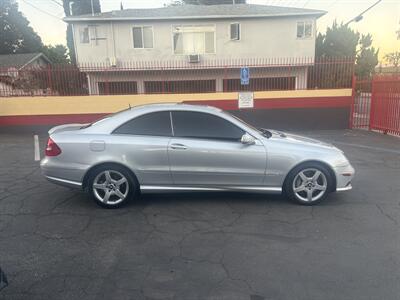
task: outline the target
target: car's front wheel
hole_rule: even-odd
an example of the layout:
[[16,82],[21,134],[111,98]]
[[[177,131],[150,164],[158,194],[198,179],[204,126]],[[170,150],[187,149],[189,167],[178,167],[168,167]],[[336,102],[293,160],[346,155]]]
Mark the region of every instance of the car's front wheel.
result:
[[88,190],[95,202],[99,205],[106,208],[116,208],[125,204],[132,199],[135,194],[137,188],[133,177],[125,168],[115,165],[108,166],[102,166],[92,171],[88,183]]
[[305,163],[293,169],[289,174],[285,182],[284,190],[287,196],[292,200],[303,205],[314,205],[324,200],[332,189],[333,180],[332,176],[326,167],[317,163]]

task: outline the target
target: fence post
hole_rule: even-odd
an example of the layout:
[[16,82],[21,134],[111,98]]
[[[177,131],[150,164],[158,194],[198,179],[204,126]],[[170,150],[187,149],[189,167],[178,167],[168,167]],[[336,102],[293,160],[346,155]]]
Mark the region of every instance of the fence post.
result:
[[375,76],[372,76],[371,83],[371,89],[370,108],[370,115],[369,126],[369,130],[371,130],[374,128],[375,122],[375,101],[376,101],[375,96]]
[[107,66],[106,66],[103,71],[105,75],[106,79],[105,84],[105,95],[110,95],[110,90],[109,79],[109,75]]
[[51,95],[53,93],[52,89],[52,85],[51,70],[51,66],[49,63],[47,66],[47,76],[48,81],[47,85],[50,92]]
[[354,128],[354,123],[353,125],[354,119],[354,111],[356,92],[356,83],[357,79],[355,75],[356,74],[353,74],[352,79],[352,92],[350,108],[349,124],[349,128],[352,129]]
[[162,77],[161,82],[162,82],[161,89],[161,93],[164,94],[165,92],[165,88],[167,84],[167,82],[165,80],[164,73],[164,69],[161,65],[160,75],[161,73],[161,79]]
[[222,88],[223,92],[227,92],[227,68],[225,64],[224,68],[223,83],[222,81],[223,86]]

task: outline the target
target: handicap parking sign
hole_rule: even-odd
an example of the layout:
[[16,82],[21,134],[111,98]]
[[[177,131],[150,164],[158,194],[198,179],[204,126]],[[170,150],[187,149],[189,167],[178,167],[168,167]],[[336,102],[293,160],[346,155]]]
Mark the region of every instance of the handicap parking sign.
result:
[[241,85],[248,85],[249,83],[250,76],[249,69],[248,67],[245,67],[241,68],[240,74],[241,80]]

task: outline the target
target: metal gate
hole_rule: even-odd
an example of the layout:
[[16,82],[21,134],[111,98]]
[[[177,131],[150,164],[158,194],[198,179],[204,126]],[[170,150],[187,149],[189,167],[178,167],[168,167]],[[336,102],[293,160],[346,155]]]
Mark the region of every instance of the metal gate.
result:
[[354,78],[353,87],[353,95],[354,99],[353,103],[351,119],[350,123],[352,124],[352,128],[365,129],[369,129],[370,124],[371,102],[371,87],[372,81],[370,78],[366,79],[358,79]]
[[355,80],[354,89],[354,99],[351,119],[352,127],[355,128],[368,129],[396,135],[400,135],[400,75],[389,76],[385,76],[375,76],[371,79]]

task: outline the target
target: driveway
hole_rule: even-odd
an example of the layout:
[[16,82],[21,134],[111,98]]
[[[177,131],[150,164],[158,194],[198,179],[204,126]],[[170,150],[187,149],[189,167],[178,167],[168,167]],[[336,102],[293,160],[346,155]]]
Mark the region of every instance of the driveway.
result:
[[[117,210],[107,210],[97,207],[85,194],[48,183],[40,174],[39,163],[34,160],[34,136],[21,134],[0,134],[0,266],[8,275],[9,286],[0,292],[0,299],[208,299],[238,300],[289,299],[352,299],[400,299],[400,139],[371,132],[349,131],[319,131],[301,132],[309,136],[332,142],[344,151],[356,170],[353,191],[341,194],[334,194],[322,204],[314,207],[297,206],[278,196],[233,193],[163,194],[146,195],[139,201]],[[47,137],[42,134],[39,139],[42,150]]]

